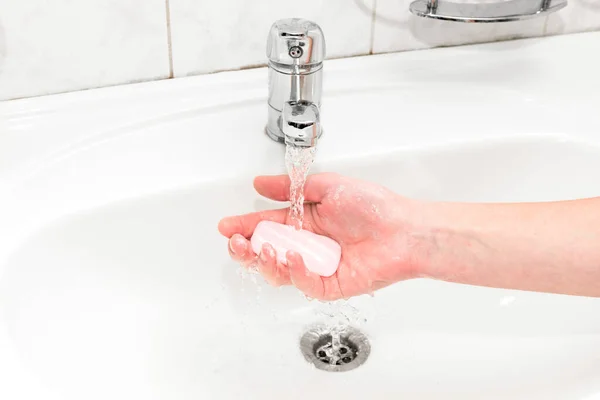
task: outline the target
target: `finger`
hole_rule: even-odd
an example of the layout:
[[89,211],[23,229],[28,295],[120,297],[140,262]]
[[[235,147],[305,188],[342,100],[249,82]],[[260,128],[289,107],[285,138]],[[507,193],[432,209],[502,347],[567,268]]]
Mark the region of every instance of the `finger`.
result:
[[289,199],[291,182],[288,175],[280,175],[276,176],[259,176],[254,179],[254,188],[261,196],[278,201],[288,201]]
[[242,236],[238,234],[233,235],[228,244],[229,253],[232,259],[240,263],[245,266],[252,264],[257,258],[256,254],[253,252],[249,241]]
[[[278,201],[288,201],[290,197],[290,179],[288,175],[279,175],[275,176],[260,176],[255,178],[254,183],[255,190],[261,195],[270,199]],[[329,173],[323,173],[308,176],[305,183],[304,194],[305,200],[309,202],[320,202],[326,194],[328,189],[338,181],[335,181],[340,178],[337,174]]]
[[294,285],[307,296],[317,299],[322,300],[326,298],[324,291],[323,281],[320,276],[307,270],[301,256],[295,252],[289,251],[286,256],[291,280]]
[[269,244],[265,243],[262,248],[259,257],[258,267],[259,271],[268,283],[274,286],[281,286],[291,283],[287,269],[278,262],[276,253],[273,247]]
[[281,223],[285,223],[288,211],[287,209],[279,209],[246,214],[246,215],[226,217],[219,222],[218,229],[223,236],[230,238],[235,234],[239,234],[246,238],[250,238],[252,235],[258,223],[263,220],[267,220]]

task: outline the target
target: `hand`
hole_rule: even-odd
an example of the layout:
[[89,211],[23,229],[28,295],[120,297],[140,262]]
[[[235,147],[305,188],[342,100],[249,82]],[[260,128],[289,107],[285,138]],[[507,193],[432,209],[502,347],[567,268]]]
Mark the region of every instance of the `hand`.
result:
[[[322,277],[307,270],[300,255],[290,251],[286,254],[287,266],[277,262],[274,248],[268,244],[264,245],[259,255],[253,252],[249,241],[259,221],[266,220],[290,224],[288,208],[254,213],[225,218],[219,222],[219,232],[229,239],[229,252],[231,257],[245,266],[256,265],[266,281],[275,286],[293,284],[308,297],[324,300],[334,300],[369,293],[401,280],[418,277],[422,271],[422,261],[419,256],[419,237],[412,234],[408,216],[413,215],[418,204],[401,197],[380,186],[330,173],[309,176],[305,184],[304,229],[329,237],[337,241],[342,247],[342,257],[337,271],[332,277]],[[257,177],[253,184],[259,194],[275,201],[288,201],[290,182],[288,175],[265,177]]]

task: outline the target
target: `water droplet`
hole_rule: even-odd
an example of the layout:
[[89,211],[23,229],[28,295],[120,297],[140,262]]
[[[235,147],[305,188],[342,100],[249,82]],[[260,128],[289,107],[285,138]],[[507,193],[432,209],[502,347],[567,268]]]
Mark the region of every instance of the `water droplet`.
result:
[[374,297],[373,282],[373,281],[369,279],[368,282],[367,289],[367,293],[370,297]]
[[500,301],[500,305],[502,306],[506,306],[510,304],[515,301],[516,297],[514,296],[506,296]]

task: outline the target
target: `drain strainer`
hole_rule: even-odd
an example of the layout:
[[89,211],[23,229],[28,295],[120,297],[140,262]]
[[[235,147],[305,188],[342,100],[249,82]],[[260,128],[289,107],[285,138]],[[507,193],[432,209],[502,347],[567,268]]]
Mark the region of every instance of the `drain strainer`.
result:
[[309,330],[301,337],[300,346],[305,359],[319,369],[327,371],[336,372],[348,371],[358,367],[364,363],[370,354],[370,345],[365,335],[355,328],[348,326],[338,327],[318,326]]

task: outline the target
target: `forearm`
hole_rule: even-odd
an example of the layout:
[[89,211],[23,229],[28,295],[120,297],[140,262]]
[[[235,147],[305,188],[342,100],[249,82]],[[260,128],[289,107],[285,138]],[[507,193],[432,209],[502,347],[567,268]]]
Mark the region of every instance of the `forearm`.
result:
[[600,297],[600,198],[547,203],[483,204],[445,203],[431,203],[427,205],[420,224],[427,242],[427,258],[424,274],[440,280],[483,286]]

